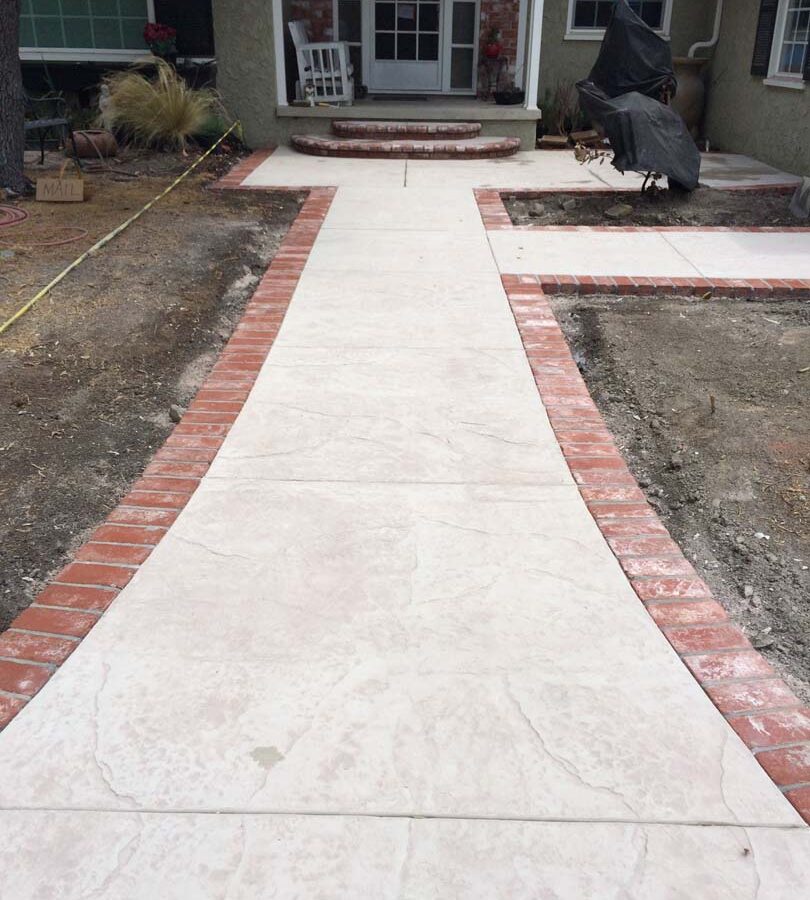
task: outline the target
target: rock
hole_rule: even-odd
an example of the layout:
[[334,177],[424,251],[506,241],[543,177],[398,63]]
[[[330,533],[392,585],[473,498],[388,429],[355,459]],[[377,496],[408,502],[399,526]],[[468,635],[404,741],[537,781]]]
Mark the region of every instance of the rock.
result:
[[754,648],[758,650],[770,648],[776,643],[775,638],[769,634],[763,633],[755,636],[750,640]]
[[172,404],[169,409],[169,416],[172,422],[177,423],[181,421],[184,411],[184,409],[176,404]]
[[543,216],[546,212],[546,208],[545,204],[541,203],[533,203],[530,207],[528,213],[530,217],[538,218]]
[[743,588],[743,594],[746,599],[750,599],[754,594],[754,587],[749,584],[745,584]]
[[606,209],[604,215],[608,218],[615,220],[622,219],[632,214],[634,208],[630,205],[625,203],[619,203],[621,204],[616,204]]
[[676,452],[672,454],[668,463],[668,469],[675,471],[682,469],[684,464],[684,459],[681,453]]
[[569,198],[559,201],[559,205],[562,210],[570,212],[577,207],[577,200],[574,198]]

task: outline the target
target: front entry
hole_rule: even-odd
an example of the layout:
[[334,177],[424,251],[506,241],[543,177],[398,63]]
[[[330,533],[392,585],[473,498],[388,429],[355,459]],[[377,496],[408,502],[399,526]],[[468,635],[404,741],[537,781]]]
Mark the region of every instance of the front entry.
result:
[[373,93],[449,93],[474,94],[476,89],[477,48],[479,35],[479,0],[365,0],[362,4],[362,69],[364,82]]
[[369,88],[376,91],[440,91],[442,84],[442,63],[440,49],[442,26],[442,4],[436,0],[411,0],[395,2],[388,0],[372,0]]

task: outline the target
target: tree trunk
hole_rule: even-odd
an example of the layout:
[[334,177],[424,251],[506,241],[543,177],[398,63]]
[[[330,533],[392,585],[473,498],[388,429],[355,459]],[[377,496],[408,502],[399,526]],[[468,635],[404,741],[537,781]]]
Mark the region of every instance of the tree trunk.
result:
[[24,149],[24,121],[25,111],[21,69],[19,57],[19,25],[21,0],[0,0],[0,187],[5,187],[17,192],[22,192],[25,184],[23,169]]

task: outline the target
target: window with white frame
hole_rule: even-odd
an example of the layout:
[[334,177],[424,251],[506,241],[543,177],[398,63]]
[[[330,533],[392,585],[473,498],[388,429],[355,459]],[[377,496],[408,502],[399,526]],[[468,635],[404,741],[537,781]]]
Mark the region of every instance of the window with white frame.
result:
[[[610,19],[615,0],[569,0],[569,13],[566,37],[600,38]],[[645,23],[658,32],[668,33],[671,9],[671,0],[628,0],[630,7]]]
[[810,39],[810,0],[782,0],[778,11],[769,73],[771,77],[801,80],[805,69]]

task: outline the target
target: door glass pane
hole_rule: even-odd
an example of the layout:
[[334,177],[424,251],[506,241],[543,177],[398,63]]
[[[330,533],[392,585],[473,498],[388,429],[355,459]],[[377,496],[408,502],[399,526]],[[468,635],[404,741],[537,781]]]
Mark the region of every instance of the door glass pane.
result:
[[419,3],[419,30],[423,31],[438,32],[439,20],[439,3]]
[[397,27],[399,31],[416,31],[416,4],[412,3],[397,3]]
[[391,60],[395,59],[395,35],[392,33],[377,33],[375,41],[375,55],[378,60]]
[[338,0],[338,21],[337,40],[358,43],[362,42],[362,0]]
[[400,33],[397,38],[397,59],[402,60],[416,60],[416,34],[410,34]]
[[473,45],[474,41],[476,18],[476,4],[465,2],[453,2],[452,23],[452,44],[460,44]]
[[377,30],[389,30],[393,31],[395,27],[395,3],[381,3],[377,2],[375,10],[375,26]]
[[451,68],[450,85],[452,89],[471,89],[472,85],[473,71],[473,58],[474,52],[473,48],[462,48],[454,47],[451,51]]
[[419,34],[418,57],[420,61],[434,61],[438,60],[438,34]]

